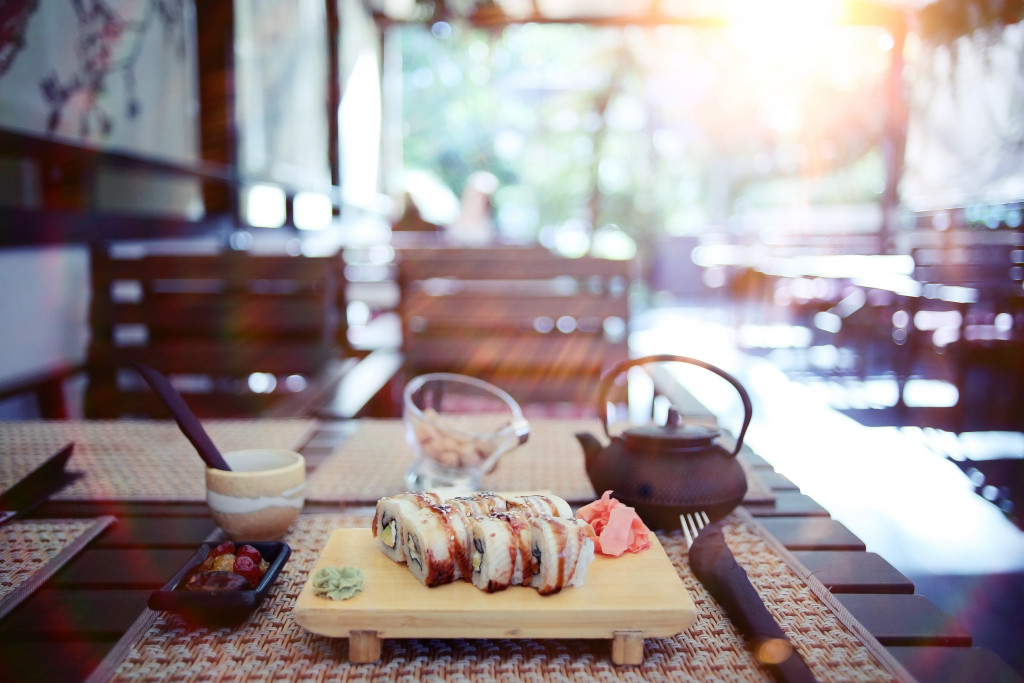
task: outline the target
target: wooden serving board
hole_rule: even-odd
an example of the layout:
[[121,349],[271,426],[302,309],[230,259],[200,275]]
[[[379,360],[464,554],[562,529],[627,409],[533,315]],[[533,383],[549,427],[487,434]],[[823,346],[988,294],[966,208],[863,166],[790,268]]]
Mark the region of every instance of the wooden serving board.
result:
[[[644,637],[668,637],[685,631],[696,618],[696,608],[675,569],[656,537],[651,536],[653,547],[643,552],[614,558],[597,555],[588,570],[584,585],[544,597],[530,587],[515,587],[489,594],[463,580],[432,588],[424,587],[403,564],[394,563],[380,551],[370,529],[335,529],[294,605],[295,621],[309,631],[329,636],[350,638],[350,659],[361,663],[379,660],[381,639],[415,637],[468,638],[595,638],[612,640],[612,660],[617,664],[636,664],[642,662]],[[349,600],[335,601],[314,595],[311,576],[323,566],[358,567],[365,574],[364,591]]]

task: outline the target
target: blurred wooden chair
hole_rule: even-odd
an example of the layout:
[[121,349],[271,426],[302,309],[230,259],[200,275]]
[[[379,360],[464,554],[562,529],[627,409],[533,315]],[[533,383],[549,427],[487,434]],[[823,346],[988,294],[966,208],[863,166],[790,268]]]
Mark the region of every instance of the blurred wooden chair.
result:
[[236,252],[169,254],[123,254],[99,246],[92,251],[90,325],[92,334],[87,357],[88,379],[84,408],[88,418],[167,417],[167,412],[130,365],[134,361],[152,366],[167,374],[193,411],[201,417],[236,417],[260,415],[311,416],[332,400],[343,378],[359,362],[338,345],[345,320],[337,305],[340,271],[335,258],[255,254]]
[[405,379],[428,372],[448,371],[480,377],[506,390],[523,405],[567,403],[592,408],[602,372],[628,356],[629,290],[634,277],[633,262],[586,257],[576,259],[559,257],[540,247],[406,248],[398,252]]
[[900,374],[907,379],[913,375],[943,377],[956,386],[960,398],[947,419],[939,419],[939,426],[953,431],[1014,430],[1024,429],[1024,337],[1024,234],[1019,230],[956,229],[943,232],[931,231],[919,233],[911,249],[915,265],[914,277],[921,285],[921,295],[910,300],[908,333],[907,366]]

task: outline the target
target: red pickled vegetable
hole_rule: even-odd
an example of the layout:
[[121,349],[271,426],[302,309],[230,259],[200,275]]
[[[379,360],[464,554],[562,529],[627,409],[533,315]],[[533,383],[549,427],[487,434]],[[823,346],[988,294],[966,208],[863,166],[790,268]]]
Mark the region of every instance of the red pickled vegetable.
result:
[[241,556],[236,556],[232,570],[235,573],[245,578],[253,588],[257,587],[262,575],[259,567],[250,556],[243,555]]
[[576,516],[590,523],[596,535],[595,550],[599,553],[618,557],[627,551],[638,552],[651,548],[650,531],[637,514],[634,509],[611,497],[611,491],[605,491],[600,499],[582,507],[577,511]]
[[242,557],[240,556],[250,557],[257,566],[260,564],[263,559],[259,550],[250,544],[244,544],[235,551],[236,556]]
[[231,541],[225,541],[218,545],[209,552],[208,557],[214,557],[226,554],[235,554],[235,544]]

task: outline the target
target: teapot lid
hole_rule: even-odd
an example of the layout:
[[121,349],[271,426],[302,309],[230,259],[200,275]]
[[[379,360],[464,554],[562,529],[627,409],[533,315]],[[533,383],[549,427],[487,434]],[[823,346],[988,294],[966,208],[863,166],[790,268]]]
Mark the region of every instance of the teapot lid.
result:
[[625,430],[622,435],[623,442],[627,448],[634,448],[638,450],[649,450],[659,448],[697,448],[712,445],[714,440],[722,433],[719,429],[695,425],[683,425],[678,411],[674,406],[669,407],[665,425],[648,425],[633,427]]
[[608,402],[609,391],[620,374],[632,368],[650,363],[676,362],[694,365],[714,373],[729,382],[739,395],[744,409],[743,421],[730,456],[737,456],[743,445],[743,440],[752,417],[752,405],[749,395],[736,378],[711,364],[692,358],[667,354],[659,354],[624,360],[608,370],[601,379],[597,407],[605,434],[611,438],[619,438],[627,449],[631,446],[636,449],[694,449],[708,446],[721,433],[714,428],[700,427],[681,427],[678,410],[669,408],[669,416],[664,427],[652,428],[628,429],[619,437],[613,437],[609,431]]

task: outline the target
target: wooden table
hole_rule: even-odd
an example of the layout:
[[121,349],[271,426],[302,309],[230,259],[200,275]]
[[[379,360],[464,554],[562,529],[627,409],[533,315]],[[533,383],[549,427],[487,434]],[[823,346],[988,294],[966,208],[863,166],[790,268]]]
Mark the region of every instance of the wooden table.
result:
[[[113,515],[117,521],[0,622],[0,663],[20,680],[79,681],[87,677],[142,612],[151,592],[164,584],[216,528],[202,503],[171,503],[50,501],[35,510],[29,518],[74,518]],[[744,456],[776,495],[774,503],[748,506],[749,511],[828,586],[844,605],[914,676],[923,681],[956,681],[960,680],[1013,681],[1020,679],[1006,663],[990,651],[973,646],[970,634],[961,630],[928,599],[914,593],[914,584],[877,554],[866,552],[863,542],[755,454],[744,451]],[[359,427],[355,422],[320,422],[302,450],[313,470]],[[309,505],[305,512],[337,511],[337,505]]]

